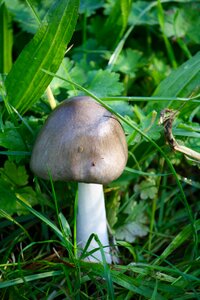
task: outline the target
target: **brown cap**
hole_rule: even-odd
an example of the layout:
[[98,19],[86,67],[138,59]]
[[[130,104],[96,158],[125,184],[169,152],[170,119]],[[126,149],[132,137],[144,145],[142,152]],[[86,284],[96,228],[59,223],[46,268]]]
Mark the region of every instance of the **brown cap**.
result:
[[30,164],[32,170],[36,175],[45,179],[49,179],[49,173],[53,180],[68,181],[76,181],[80,182],[105,184],[112,181],[120,176],[126,164],[128,154],[126,141],[124,132],[121,125],[114,115],[113,115],[97,102],[90,97],[84,96],[80,97],[75,97],[65,101],[54,110],[48,118],[41,131],[35,143],[33,150]]

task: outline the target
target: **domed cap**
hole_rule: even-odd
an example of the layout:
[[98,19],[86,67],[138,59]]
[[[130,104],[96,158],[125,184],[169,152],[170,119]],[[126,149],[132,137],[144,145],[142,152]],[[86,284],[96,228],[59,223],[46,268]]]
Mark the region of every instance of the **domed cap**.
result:
[[68,181],[76,181],[80,182],[105,184],[112,181],[120,176],[126,164],[128,154],[126,141],[124,132],[121,125],[114,115],[113,115],[97,102],[90,97],[85,96],[81,97],[76,97],[66,100],[51,113],[38,136],[34,145],[30,165],[32,170],[36,175],[45,179],[49,179],[49,173],[53,180]]

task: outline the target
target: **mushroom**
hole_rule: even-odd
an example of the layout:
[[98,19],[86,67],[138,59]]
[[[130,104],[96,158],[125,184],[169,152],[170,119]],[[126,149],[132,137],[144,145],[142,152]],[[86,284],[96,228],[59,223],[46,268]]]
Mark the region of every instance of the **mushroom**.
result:
[[[100,241],[104,248],[105,257],[107,262],[111,264],[111,257],[107,229],[103,184],[107,184],[120,176],[127,162],[127,145],[125,135],[122,127],[118,119],[101,105],[90,97],[86,96],[79,96],[63,101],[50,115],[40,132],[33,148],[30,165],[33,172],[38,176],[44,179],[49,179],[49,173],[54,181],[78,181],[78,203],[77,226],[77,245],[83,250],[92,232],[97,234]],[[101,251],[98,249],[91,255],[86,258],[90,261],[102,261]],[[100,247],[98,244],[93,238],[87,250],[90,251]]]

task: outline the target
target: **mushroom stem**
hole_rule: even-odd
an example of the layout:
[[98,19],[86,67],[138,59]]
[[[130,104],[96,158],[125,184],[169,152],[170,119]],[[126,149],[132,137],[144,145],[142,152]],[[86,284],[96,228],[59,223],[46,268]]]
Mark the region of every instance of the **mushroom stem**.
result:
[[[104,250],[105,255],[107,263],[111,263],[111,257],[110,253],[108,236],[106,220],[105,202],[104,198],[103,187],[101,184],[78,183],[78,205],[77,228],[77,244],[79,248],[84,248],[91,234],[93,233],[97,234],[99,239],[103,246],[108,246]],[[86,259],[93,262],[102,261],[102,256],[100,250],[98,250],[91,255]],[[94,239],[93,238],[87,250],[87,252],[99,247],[98,243]]]

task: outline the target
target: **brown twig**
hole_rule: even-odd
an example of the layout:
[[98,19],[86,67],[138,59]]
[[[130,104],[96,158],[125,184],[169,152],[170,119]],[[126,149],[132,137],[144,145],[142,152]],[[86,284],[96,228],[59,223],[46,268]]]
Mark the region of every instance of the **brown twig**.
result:
[[185,146],[181,145],[180,146],[173,135],[172,130],[173,126],[173,122],[178,113],[178,111],[174,111],[167,108],[167,109],[162,110],[160,116],[159,124],[164,126],[164,131],[166,140],[170,146],[173,150],[178,151],[186,155],[187,156],[191,157],[196,160],[200,160],[200,153],[197,152]]

